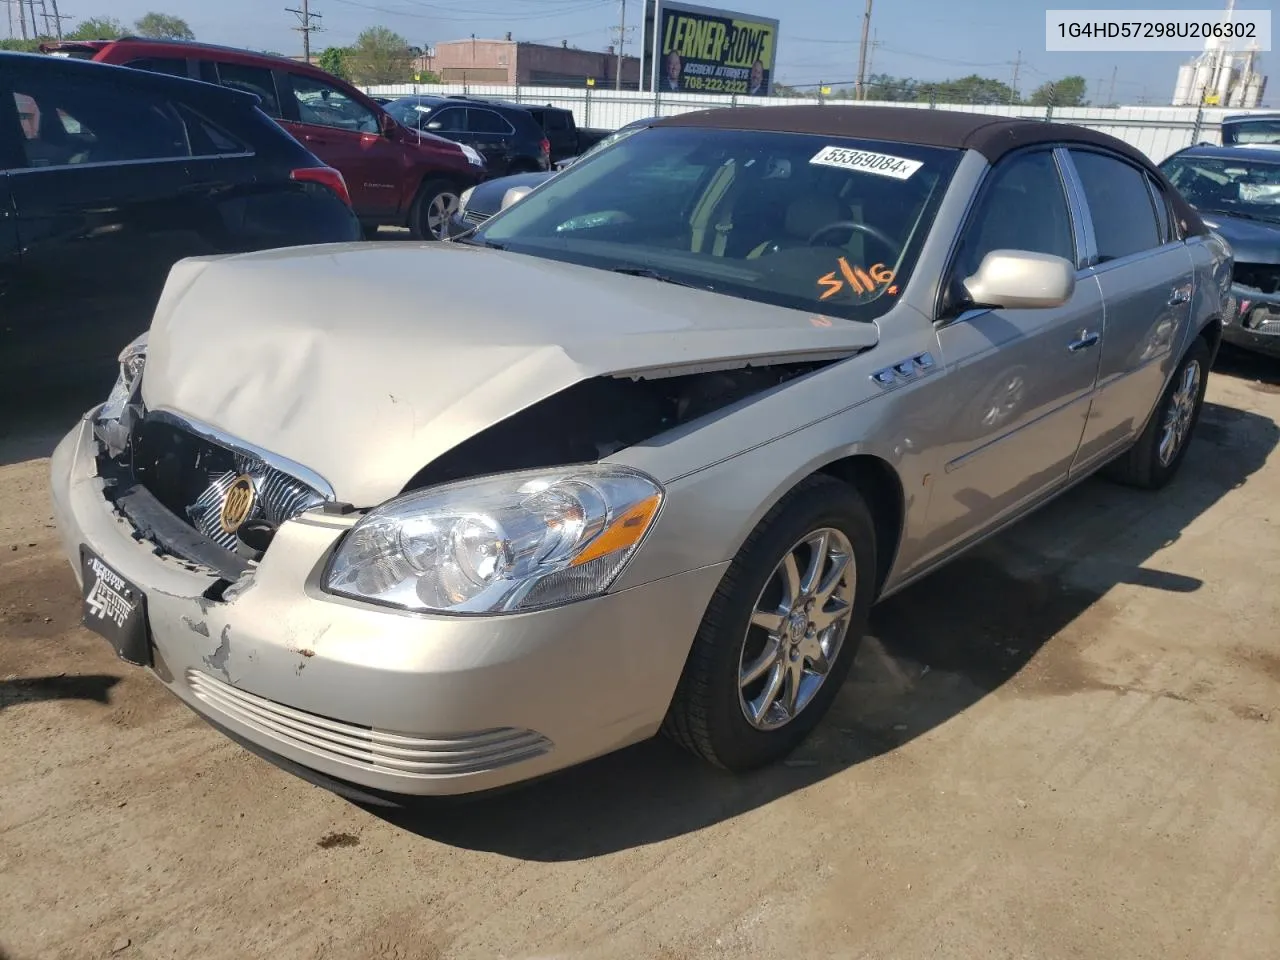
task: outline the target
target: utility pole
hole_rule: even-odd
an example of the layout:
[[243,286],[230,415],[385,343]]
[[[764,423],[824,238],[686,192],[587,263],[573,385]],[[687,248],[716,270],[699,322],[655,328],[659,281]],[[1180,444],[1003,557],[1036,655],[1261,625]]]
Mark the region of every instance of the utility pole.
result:
[[70,17],[65,17],[59,13],[57,0],[49,0],[52,7],[52,16],[55,27],[55,35],[60,41],[63,37],[61,24],[63,19],[70,19]]
[[1107,102],[1107,106],[1111,106],[1115,103],[1114,94],[1118,66],[1113,66]]
[[855,99],[862,100],[865,96],[865,84],[869,31],[873,0],[866,0],[866,4],[862,27],[859,58],[857,79],[855,89]]
[[1013,73],[1012,78],[1010,103],[1012,104],[1018,97],[1018,85],[1021,61],[1021,51],[1019,50],[1016,58],[1013,64]]
[[294,13],[299,19],[299,26],[293,28],[301,33],[303,38],[303,45],[304,59],[307,64],[311,64],[310,41],[311,32],[318,32],[323,29],[320,25],[312,25],[312,20],[319,20],[323,18],[321,14],[310,12],[308,6],[308,0],[301,0],[301,9],[285,8],[286,12]]
[[615,73],[615,90],[621,91],[621,76],[623,67],[626,32],[626,0],[620,0],[620,18],[618,30],[617,63]]

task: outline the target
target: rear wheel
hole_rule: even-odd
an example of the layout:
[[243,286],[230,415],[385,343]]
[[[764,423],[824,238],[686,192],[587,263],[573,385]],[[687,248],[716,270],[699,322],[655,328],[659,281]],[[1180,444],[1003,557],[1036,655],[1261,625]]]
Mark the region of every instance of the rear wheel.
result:
[[1197,339],[1178,366],[1143,433],[1132,448],[1106,468],[1105,475],[1118,482],[1147,489],[1158,489],[1172,480],[1182,463],[1201,412],[1207,384],[1211,350],[1202,338]]
[[874,526],[865,501],[854,488],[832,478],[818,475],[803,482],[776,506],[754,530],[726,572],[705,613],[664,724],[665,734],[713,764],[735,771],[747,770],[776,761],[794,750],[824,716],[847,675],[863,635],[874,591],[875,551]]
[[447,234],[449,219],[459,207],[459,193],[454,185],[446,181],[437,180],[425,182],[419,190],[411,208],[409,225],[412,236],[416,239],[429,240],[442,240]]

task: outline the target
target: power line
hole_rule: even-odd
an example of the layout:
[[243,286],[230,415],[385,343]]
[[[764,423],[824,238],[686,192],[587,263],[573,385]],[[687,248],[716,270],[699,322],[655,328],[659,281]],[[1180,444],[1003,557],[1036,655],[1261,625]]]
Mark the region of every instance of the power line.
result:
[[321,26],[313,25],[312,20],[321,20],[323,15],[309,11],[308,0],[301,0],[301,9],[285,8],[285,11],[295,14],[299,21],[299,26],[292,28],[302,33],[304,60],[308,65],[311,61],[310,44],[311,33],[323,30]]

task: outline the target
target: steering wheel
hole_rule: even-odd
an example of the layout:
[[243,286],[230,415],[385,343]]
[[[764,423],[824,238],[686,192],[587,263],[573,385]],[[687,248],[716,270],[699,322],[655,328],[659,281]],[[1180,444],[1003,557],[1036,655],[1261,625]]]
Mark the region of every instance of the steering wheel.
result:
[[831,222],[817,230],[808,238],[807,244],[812,246],[817,238],[839,229],[849,229],[866,234],[886,245],[893,253],[895,257],[900,257],[902,252],[902,245],[895,241],[880,230],[865,223],[847,220]]

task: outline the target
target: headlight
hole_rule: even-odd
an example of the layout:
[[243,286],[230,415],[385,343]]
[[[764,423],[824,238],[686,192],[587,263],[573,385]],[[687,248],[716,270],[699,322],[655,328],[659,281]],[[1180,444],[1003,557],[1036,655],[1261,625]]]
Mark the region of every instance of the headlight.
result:
[[325,588],[332,593],[415,611],[463,613],[515,612],[571,602],[603,593],[618,575],[651,526],[662,502],[663,490],[656,481],[636,471],[610,465],[587,465],[552,470],[528,471],[448,484],[402,496],[372,511],[354,526],[333,556],[325,576]]
[[465,190],[462,193],[459,197],[458,212],[461,213],[465,211],[474,192],[475,187],[470,187]]
[[483,167],[484,165],[484,160],[480,153],[471,147],[465,144],[458,144],[469,162],[473,165]]
[[120,371],[116,382],[99,415],[100,420],[119,419],[125,406],[130,402],[140,381],[145,363],[148,334],[143,333],[123,349],[118,356]]

